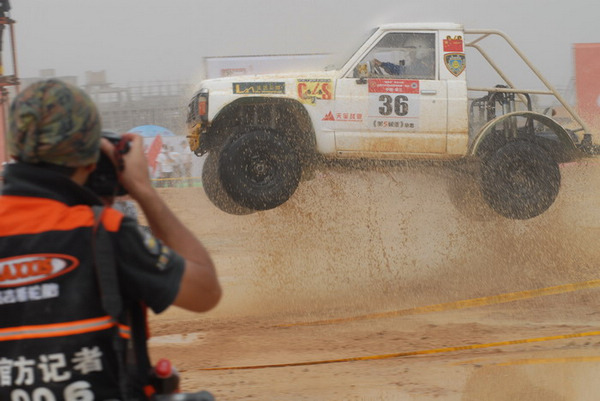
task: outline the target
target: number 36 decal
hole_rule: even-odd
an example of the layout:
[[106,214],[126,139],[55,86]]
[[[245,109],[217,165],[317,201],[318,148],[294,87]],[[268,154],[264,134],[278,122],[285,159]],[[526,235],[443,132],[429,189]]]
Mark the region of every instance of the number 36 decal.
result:
[[404,95],[399,95],[393,96],[385,94],[381,94],[379,97],[379,101],[381,102],[381,106],[379,108],[379,115],[389,116],[393,113],[398,116],[406,116],[409,111],[408,97]]

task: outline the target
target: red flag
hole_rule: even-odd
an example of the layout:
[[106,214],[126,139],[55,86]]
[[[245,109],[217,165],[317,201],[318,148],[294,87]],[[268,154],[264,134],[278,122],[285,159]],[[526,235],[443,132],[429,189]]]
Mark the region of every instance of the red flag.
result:
[[149,147],[146,155],[149,165],[152,169],[153,172],[156,168],[156,158],[160,153],[162,148],[163,142],[161,136],[157,135]]
[[591,125],[597,127],[600,125],[600,80],[597,78],[600,77],[600,43],[580,43],[574,45],[576,78],[577,108],[582,118]]

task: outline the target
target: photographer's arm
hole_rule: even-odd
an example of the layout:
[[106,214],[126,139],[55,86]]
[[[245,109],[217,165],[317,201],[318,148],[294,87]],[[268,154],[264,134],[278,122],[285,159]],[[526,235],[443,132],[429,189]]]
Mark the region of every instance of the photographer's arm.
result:
[[[130,151],[123,156],[125,169],[120,173],[120,182],[130,195],[141,207],[154,235],[185,258],[186,262],[185,269],[179,292],[174,303],[177,306],[199,312],[210,310],[217,304],[221,296],[221,288],[216,273],[214,265],[205,247],[177,217],[169,208],[152,185],[148,172],[148,166],[143,150],[143,141],[140,136],[133,134],[124,134],[123,138],[130,140]],[[113,146],[106,140],[102,140],[102,150],[113,157]]]

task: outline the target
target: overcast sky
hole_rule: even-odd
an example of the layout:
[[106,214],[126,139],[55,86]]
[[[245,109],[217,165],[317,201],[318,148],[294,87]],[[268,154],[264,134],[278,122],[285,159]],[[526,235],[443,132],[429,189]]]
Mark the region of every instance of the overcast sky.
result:
[[485,28],[503,30],[514,40],[556,87],[565,88],[573,76],[573,43],[600,42],[600,4],[595,0],[505,0],[499,1],[477,0],[381,0],[374,2],[359,0],[68,0],[11,0],[12,9],[10,15],[15,21],[19,77],[37,77],[41,69],[54,68],[57,75],[75,75],[83,85],[85,71],[106,70],[108,81],[121,85],[136,81],[196,80],[201,78],[203,57],[245,55],[309,53],[333,53],[361,39],[365,32],[381,23],[400,22],[460,22],[468,28]]

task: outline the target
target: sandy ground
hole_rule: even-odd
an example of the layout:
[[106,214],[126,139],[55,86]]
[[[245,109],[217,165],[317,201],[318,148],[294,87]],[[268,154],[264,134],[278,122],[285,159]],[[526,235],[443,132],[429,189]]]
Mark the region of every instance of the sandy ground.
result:
[[[160,188],[161,192],[175,211],[205,243],[214,257],[224,289],[224,298],[215,310],[199,316],[174,307],[159,316],[151,316],[151,351],[154,358],[169,356],[182,373],[184,391],[208,389],[220,400],[529,400],[597,400],[600,387],[600,333],[596,333],[600,316],[600,288],[563,288],[555,295],[522,292],[600,279],[600,164],[562,166],[563,186],[557,202],[542,216],[526,221],[513,221],[471,210],[477,203],[444,168],[427,166],[398,168],[388,171],[361,170],[319,171],[312,181],[303,182],[291,200],[278,209],[245,216],[231,216],[220,211],[209,202],[201,188]],[[524,295],[507,303],[494,296],[509,293]],[[478,304],[455,303],[479,298]],[[435,311],[421,306],[440,305]]]

